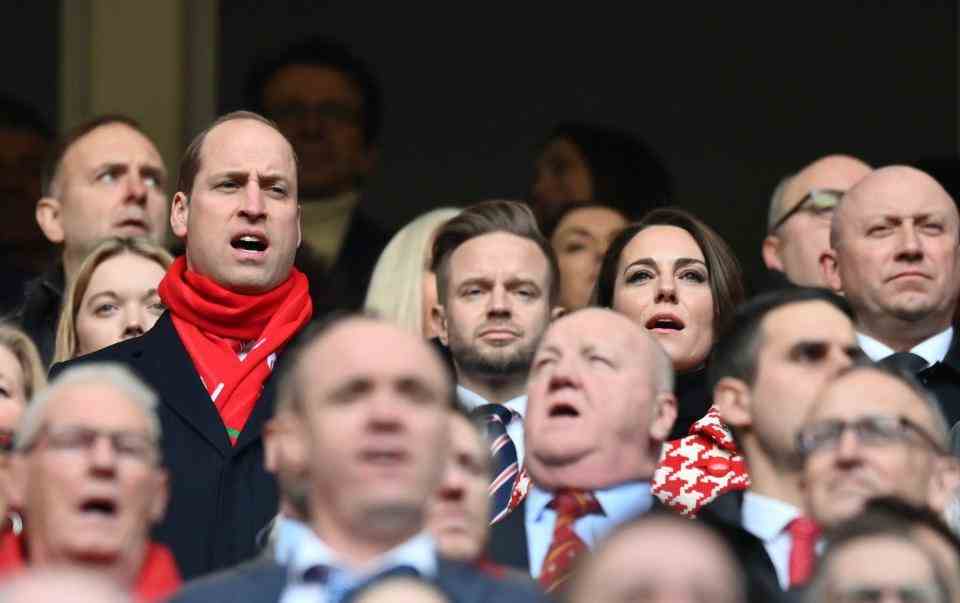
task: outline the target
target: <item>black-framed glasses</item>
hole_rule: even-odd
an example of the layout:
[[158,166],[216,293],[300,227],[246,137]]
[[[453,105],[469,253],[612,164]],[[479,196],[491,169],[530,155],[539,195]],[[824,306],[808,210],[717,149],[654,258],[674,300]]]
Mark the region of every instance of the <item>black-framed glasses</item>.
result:
[[785,222],[798,213],[802,211],[807,212],[817,217],[827,220],[832,216],[833,209],[838,205],[845,191],[823,188],[821,189],[812,189],[771,227],[770,232],[774,232],[782,226]]
[[903,585],[884,586],[876,585],[858,585],[846,588],[837,589],[831,599],[837,603],[881,603],[892,599],[904,603],[939,603],[945,600],[938,588],[931,585],[921,584],[907,584]]
[[72,425],[56,426],[44,425],[31,443],[23,449],[29,451],[37,448],[41,441],[45,442],[47,449],[73,453],[85,453],[92,449],[98,440],[103,437],[109,440],[115,454],[122,459],[133,460],[147,464],[152,464],[158,459],[157,442],[150,435],[141,432],[121,430],[102,430],[80,425]]
[[817,422],[802,429],[797,436],[798,451],[805,457],[816,453],[834,449],[838,446],[845,431],[850,430],[855,434],[859,442],[866,446],[882,446],[919,440],[941,455],[947,454],[942,444],[916,423],[902,416],[866,416],[855,421],[831,420]]

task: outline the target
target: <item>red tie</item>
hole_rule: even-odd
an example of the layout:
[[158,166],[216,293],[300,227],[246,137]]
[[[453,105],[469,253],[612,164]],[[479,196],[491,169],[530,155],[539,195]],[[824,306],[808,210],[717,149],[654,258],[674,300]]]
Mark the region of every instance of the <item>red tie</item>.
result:
[[820,530],[816,523],[808,517],[800,516],[791,521],[787,527],[792,541],[789,560],[789,584],[791,588],[805,585],[810,579],[813,573],[816,557],[815,548],[820,535]]
[[538,581],[548,594],[553,591],[569,578],[574,563],[580,554],[587,550],[586,545],[573,530],[573,525],[576,520],[588,514],[603,513],[601,506],[592,493],[578,490],[562,490],[557,492],[548,506],[556,511],[556,517],[553,538],[543,563]]

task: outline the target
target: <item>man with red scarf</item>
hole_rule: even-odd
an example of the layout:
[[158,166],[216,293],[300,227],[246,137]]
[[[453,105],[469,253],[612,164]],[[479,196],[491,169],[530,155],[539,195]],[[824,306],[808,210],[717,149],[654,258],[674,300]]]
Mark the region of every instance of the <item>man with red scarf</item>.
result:
[[170,546],[186,579],[239,562],[254,554],[256,534],[277,512],[276,484],[263,465],[262,426],[272,414],[275,384],[272,375],[288,343],[310,321],[312,305],[305,276],[292,266],[300,238],[296,156],[290,144],[271,121],[251,112],[234,112],[218,119],[191,142],[182,159],[170,217],[173,233],[185,240],[185,255],[177,259],[158,288],[168,310],[143,337],[126,341],[73,362],[110,361],[126,364],[159,393],[164,459],[172,477],[170,503],[166,517],[156,530],[156,538]]

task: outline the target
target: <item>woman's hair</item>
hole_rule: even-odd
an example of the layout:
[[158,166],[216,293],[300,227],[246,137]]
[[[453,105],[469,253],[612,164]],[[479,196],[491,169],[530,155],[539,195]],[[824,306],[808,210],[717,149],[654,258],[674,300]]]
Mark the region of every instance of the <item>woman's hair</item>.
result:
[[397,232],[382,252],[374,268],[363,307],[419,337],[423,334],[422,315],[422,275],[431,268],[428,256],[435,231],[443,224],[461,212],[459,208],[440,208],[422,214]]
[[595,305],[612,308],[617,280],[617,273],[622,254],[627,245],[642,231],[652,226],[664,225],[677,227],[689,233],[696,242],[703,254],[709,275],[709,280],[714,306],[714,333],[718,334],[724,331],[732,319],[736,308],[745,298],[745,289],[741,268],[729,245],[711,228],[690,213],[677,208],[669,207],[654,210],[647,214],[642,221],[627,227],[613,240],[603,259],[593,297]]
[[541,219],[541,230],[545,238],[550,241],[564,219],[575,211],[583,209],[606,209],[614,212],[623,217],[625,221],[630,222],[630,216],[624,212],[622,208],[601,202],[587,201],[576,201],[562,204],[558,209]]
[[36,346],[29,336],[17,327],[4,323],[0,323],[0,344],[14,355],[20,365],[23,376],[24,397],[27,402],[39,391],[46,386],[46,372]]
[[81,265],[74,279],[67,284],[57,329],[53,363],[60,362],[73,358],[77,351],[76,318],[82,301],[96,268],[109,259],[127,253],[134,254],[155,262],[166,270],[173,263],[173,258],[167,250],[144,238],[124,238],[112,237],[101,242],[90,252]]

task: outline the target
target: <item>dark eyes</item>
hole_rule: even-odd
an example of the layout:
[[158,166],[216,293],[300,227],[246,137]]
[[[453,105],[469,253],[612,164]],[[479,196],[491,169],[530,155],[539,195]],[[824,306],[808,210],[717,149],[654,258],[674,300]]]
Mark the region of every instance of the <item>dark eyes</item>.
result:
[[797,360],[805,362],[816,362],[824,359],[828,353],[828,346],[823,343],[805,343],[795,346],[793,356]]
[[[703,283],[707,281],[706,275],[699,271],[695,270],[688,270],[682,272],[677,275],[677,279],[695,283]],[[628,274],[625,280],[629,284],[634,284],[641,283],[647,280],[654,278],[654,274],[649,271],[643,270],[638,271]]]

